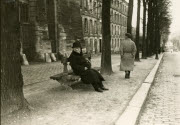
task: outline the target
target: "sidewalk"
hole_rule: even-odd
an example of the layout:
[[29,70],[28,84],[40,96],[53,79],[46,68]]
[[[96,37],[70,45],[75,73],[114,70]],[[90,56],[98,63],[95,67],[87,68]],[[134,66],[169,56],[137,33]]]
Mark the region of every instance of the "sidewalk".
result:
[[[13,125],[74,125],[111,125],[115,123],[120,115],[125,109],[131,99],[143,82],[149,73],[156,63],[158,61],[152,57],[145,60],[141,59],[141,62],[135,62],[135,69],[131,75],[131,79],[124,79],[124,72],[119,72],[119,63],[120,59],[119,55],[113,55],[112,60],[114,75],[113,73],[111,76],[103,75],[106,80],[104,83],[105,86],[111,90],[102,93],[98,93],[94,91],[91,85],[85,85],[83,84],[74,86],[72,90],[64,90],[57,81],[51,80],[45,80],[36,84],[29,85],[24,87],[24,93],[25,97],[30,104],[33,108],[28,116],[21,121],[21,119],[14,121]],[[100,58],[96,58],[92,60],[93,66],[100,66]],[[46,78],[48,71],[55,73],[51,70],[47,70],[43,71],[44,69],[40,71],[43,73],[42,78]],[[24,67],[24,73],[27,72]],[[24,79],[28,77],[24,75]]]

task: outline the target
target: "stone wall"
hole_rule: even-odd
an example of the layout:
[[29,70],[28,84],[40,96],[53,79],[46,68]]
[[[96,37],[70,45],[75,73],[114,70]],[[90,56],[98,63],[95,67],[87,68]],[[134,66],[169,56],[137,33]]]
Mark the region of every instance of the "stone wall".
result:
[[64,29],[65,32],[67,36],[66,35],[66,40],[67,50],[70,50],[72,45],[72,44],[77,37],[82,38],[83,38],[82,23],[80,9],[80,0],[58,0],[59,4],[58,13],[59,17],[58,22],[59,20],[59,24],[61,24]]

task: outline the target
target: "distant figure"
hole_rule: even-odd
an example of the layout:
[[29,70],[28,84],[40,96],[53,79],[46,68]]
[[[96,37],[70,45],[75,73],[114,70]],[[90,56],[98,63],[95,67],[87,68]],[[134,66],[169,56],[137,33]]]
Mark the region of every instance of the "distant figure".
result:
[[81,45],[79,41],[77,41],[73,43],[73,50],[69,58],[70,65],[72,69],[75,74],[80,76],[82,81],[86,84],[92,84],[93,88],[94,86],[95,91],[99,92],[103,92],[103,90],[107,90],[109,89],[105,88],[102,82],[103,81],[105,81],[101,74],[97,71],[96,70],[91,68],[91,64],[90,61],[83,56],[82,49]]
[[125,36],[125,40],[123,40],[120,46],[121,64],[120,62],[120,71],[125,71],[125,78],[130,78],[130,71],[133,71],[134,66],[134,62],[136,51],[137,51],[135,43],[131,40],[131,36],[132,37],[130,33],[126,33]]

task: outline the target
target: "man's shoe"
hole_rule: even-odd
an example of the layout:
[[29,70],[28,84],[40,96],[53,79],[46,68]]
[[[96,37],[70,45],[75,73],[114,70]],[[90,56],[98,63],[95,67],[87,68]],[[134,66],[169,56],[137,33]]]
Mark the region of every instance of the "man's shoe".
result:
[[102,89],[98,88],[94,90],[98,92],[103,92]]
[[126,72],[125,76],[126,80],[128,78],[128,74]]
[[102,87],[100,88],[103,90],[110,90],[108,88]]

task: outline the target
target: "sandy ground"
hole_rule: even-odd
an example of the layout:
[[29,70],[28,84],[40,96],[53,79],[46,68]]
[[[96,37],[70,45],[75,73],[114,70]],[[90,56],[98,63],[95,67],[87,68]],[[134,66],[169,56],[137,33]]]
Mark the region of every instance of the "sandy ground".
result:
[[[141,59],[141,62],[135,62],[135,70],[131,74],[131,79],[124,79],[124,72],[119,72],[119,55],[116,55],[112,62],[113,66],[114,73],[110,76],[104,75],[105,80],[104,84],[109,90],[102,93],[95,92],[91,85],[78,84],[73,86],[73,90],[65,90],[57,81],[51,80],[46,81],[36,84],[30,85],[24,88],[24,93],[25,97],[29,103],[32,107],[31,111],[27,113],[19,112],[21,113],[16,114],[16,118],[10,116],[6,118],[7,119],[2,121],[2,125],[112,125],[123,111],[132,97],[155,64],[157,60],[152,57],[145,60]],[[94,66],[100,65],[100,58],[92,62]],[[23,114],[24,118],[23,116],[19,114]]]

